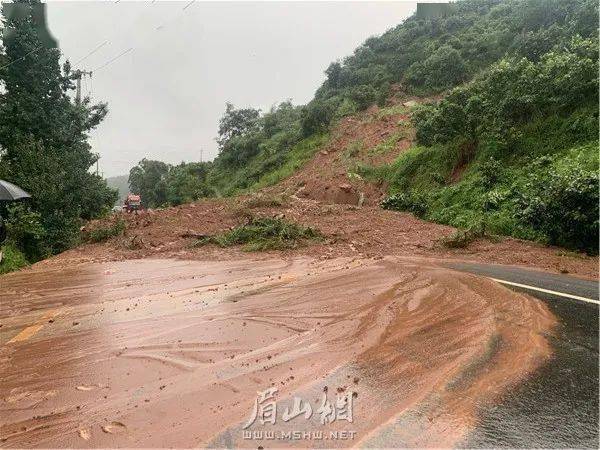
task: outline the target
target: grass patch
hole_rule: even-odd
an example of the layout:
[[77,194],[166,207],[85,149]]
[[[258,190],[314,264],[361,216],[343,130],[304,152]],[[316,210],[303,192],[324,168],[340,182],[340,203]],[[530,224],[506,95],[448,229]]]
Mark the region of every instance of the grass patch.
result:
[[0,263],[0,274],[11,272],[19,269],[28,265],[28,261],[26,259],[24,254],[20,251],[11,243],[7,243],[2,247],[0,247],[0,251],[2,252],[2,260]]
[[382,155],[394,150],[398,142],[405,137],[405,132],[399,132],[393,134],[384,141],[369,150],[368,154],[372,156],[377,155]]
[[345,159],[350,159],[355,157],[359,155],[359,153],[363,150],[364,146],[364,144],[363,140],[355,140],[347,145],[342,154]]
[[308,162],[321,147],[329,141],[329,134],[320,134],[309,137],[303,140],[297,144],[285,155],[284,162],[277,168],[269,172],[262,174],[256,183],[251,186],[251,190],[256,190],[273,185],[290,176],[303,166],[307,162]]
[[319,240],[322,237],[318,231],[310,227],[304,227],[297,224],[280,219],[272,218],[253,218],[246,224],[238,226],[229,231],[205,238],[199,240],[196,245],[200,246],[212,243],[222,247],[227,247],[237,245],[243,245],[243,250],[250,251],[280,250],[285,249],[296,248],[311,241]]
[[387,117],[402,114],[406,114],[412,109],[401,104],[391,106],[378,109],[380,110],[375,114],[375,120],[380,120]]
[[119,219],[115,221],[106,227],[99,227],[89,231],[86,241],[96,243],[103,242],[107,240],[112,237],[118,236],[123,234],[126,228],[126,224],[124,220],[119,218]]

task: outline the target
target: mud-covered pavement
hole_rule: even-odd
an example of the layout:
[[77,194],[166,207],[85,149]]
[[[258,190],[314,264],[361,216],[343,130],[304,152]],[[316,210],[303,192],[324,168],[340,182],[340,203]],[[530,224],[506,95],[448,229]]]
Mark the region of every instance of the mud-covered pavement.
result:
[[[414,259],[379,258],[315,260],[307,257],[286,260],[247,258],[225,262],[145,259],[63,266],[44,265],[2,277],[1,336],[0,434],[3,447],[140,447],[245,446],[249,447],[452,446],[463,444],[477,427],[480,416],[552,357],[549,340],[558,322],[544,303],[475,275],[456,272]],[[247,428],[257,402],[257,393],[271,389],[278,408],[274,423],[262,424],[269,400],[260,403],[266,410]],[[312,406],[312,415],[282,418],[288,407],[291,411],[295,396]]]

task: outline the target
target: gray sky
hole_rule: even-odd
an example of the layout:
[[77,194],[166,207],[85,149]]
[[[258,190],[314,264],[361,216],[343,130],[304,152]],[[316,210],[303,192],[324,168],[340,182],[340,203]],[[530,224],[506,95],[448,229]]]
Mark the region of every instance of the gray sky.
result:
[[[98,50],[74,67],[94,71],[92,81],[84,84],[84,93],[91,91],[93,99],[109,102],[109,115],[92,135],[92,146],[101,155],[100,168],[106,176],[125,174],[143,157],[174,163],[200,160],[200,148],[206,161],[217,155],[215,139],[218,121],[228,100],[237,106],[252,106],[266,110],[272,105],[289,98],[296,104],[303,104],[310,100],[324,78],[323,72],[330,62],[348,55],[369,36],[380,34],[412,14],[417,5],[413,2],[337,2],[325,3],[303,2],[287,3],[265,2],[188,2],[50,2],[47,8],[48,25],[65,55],[74,63],[100,46]],[[130,48],[129,52],[103,68],[104,64]]]

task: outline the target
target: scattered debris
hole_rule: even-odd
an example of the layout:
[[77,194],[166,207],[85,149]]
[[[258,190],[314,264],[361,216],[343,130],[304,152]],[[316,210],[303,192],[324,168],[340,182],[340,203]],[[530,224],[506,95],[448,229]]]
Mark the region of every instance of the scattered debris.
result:
[[123,423],[116,421],[114,421],[109,424],[101,427],[102,431],[109,434],[117,434],[122,433],[126,431],[126,427]]
[[91,434],[89,430],[87,429],[80,428],[78,431],[79,436],[83,439],[87,441],[91,438]]
[[193,238],[200,239],[208,237],[208,235],[207,234],[199,233],[191,231],[187,231],[187,232],[180,234],[179,236],[183,238]]

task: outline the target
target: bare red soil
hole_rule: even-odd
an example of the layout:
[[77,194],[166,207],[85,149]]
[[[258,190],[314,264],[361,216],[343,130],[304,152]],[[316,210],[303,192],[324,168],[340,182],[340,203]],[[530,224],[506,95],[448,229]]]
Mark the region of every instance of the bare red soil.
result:
[[[449,260],[462,260],[525,266],[593,278],[597,277],[598,259],[530,242],[507,238],[496,240],[481,239],[462,249],[449,249],[440,244],[439,239],[454,232],[454,228],[421,220],[408,213],[388,211],[375,206],[358,207],[351,205],[328,204],[308,199],[290,198],[285,206],[251,209],[252,214],[265,217],[281,216],[304,225],[317,228],[325,237],[324,241],[283,252],[284,257],[307,255],[327,259],[343,256],[366,257],[378,257],[390,255],[409,257],[415,256]],[[158,211],[149,211],[136,215],[115,215],[126,220],[127,228],[125,234],[100,244],[86,244],[40,264],[60,264],[77,261],[103,261],[157,257],[191,259],[238,259],[243,252],[240,248],[221,248],[213,245],[194,247],[196,240],[191,234],[211,235],[245,222],[247,211],[236,206],[244,200],[238,197],[235,202],[223,200],[207,200]],[[265,252],[258,256],[268,258],[282,252]]]

